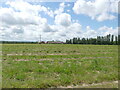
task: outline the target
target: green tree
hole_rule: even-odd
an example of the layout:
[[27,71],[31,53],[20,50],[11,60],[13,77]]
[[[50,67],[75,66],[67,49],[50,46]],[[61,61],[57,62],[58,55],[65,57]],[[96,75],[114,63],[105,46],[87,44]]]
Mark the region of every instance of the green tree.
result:
[[111,43],[113,46],[114,42],[114,35],[112,35],[111,38]]
[[117,46],[118,42],[118,38],[119,37],[115,36],[115,43]]

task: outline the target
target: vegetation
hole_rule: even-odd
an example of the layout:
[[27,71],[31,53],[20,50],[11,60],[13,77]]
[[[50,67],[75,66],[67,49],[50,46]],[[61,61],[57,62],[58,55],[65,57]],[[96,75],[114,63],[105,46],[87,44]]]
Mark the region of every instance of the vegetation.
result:
[[37,44],[39,42],[33,42],[27,41],[29,42],[25,41],[0,41],[0,43],[5,44]]
[[[49,44],[87,44],[102,45],[120,45],[120,35],[116,36],[110,34],[106,36],[97,36],[97,38],[80,38],[82,39],[78,38],[74,38],[69,40],[66,40],[66,42],[58,41],[53,41],[55,40],[52,41],[48,41],[46,42],[42,41],[38,43],[41,44],[46,44],[44,43]],[[0,43],[7,44],[38,44],[37,40],[36,42],[32,42],[28,41],[29,42],[23,41],[0,41]]]
[[[75,38],[68,40],[66,40],[66,43],[69,44],[91,44],[104,45],[116,45],[120,44],[120,34],[119,36],[115,36],[110,34],[106,36],[97,36],[97,38],[85,38],[79,39],[81,38]],[[119,42],[118,43],[118,41],[119,41]]]
[[[73,86],[77,86],[75,85],[81,86],[85,84],[108,82],[117,81],[118,79],[118,46],[116,45],[79,45],[73,44],[75,45],[67,44],[3,44],[2,49],[3,58],[2,65],[2,73],[3,77],[2,80],[3,82],[2,87],[5,88],[42,88],[57,87],[64,86],[62,87]],[[114,85],[114,87],[119,87],[116,85]]]

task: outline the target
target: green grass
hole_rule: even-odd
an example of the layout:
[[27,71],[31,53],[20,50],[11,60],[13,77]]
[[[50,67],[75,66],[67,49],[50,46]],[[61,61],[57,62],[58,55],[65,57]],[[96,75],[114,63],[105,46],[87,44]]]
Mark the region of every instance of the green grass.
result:
[[[118,83],[109,83],[105,84],[99,85],[88,86],[87,88],[118,88]],[[84,86],[84,88],[85,88],[85,87]]]
[[36,44],[3,44],[2,49],[3,56],[2,67],[3,71],[2,73],[3,77],[2,80],[3,82],[2,87],[5,88],[43,88],[56,87],[63,86],[65,87],[70,85],[74,85],[74,86],[78,85],[80,86],[85,83],[86,84],[98,83],[105,82],[117,81],[118,79],[118,47],[115,45],[78,45],[58,44],[40,44],[42,45]]

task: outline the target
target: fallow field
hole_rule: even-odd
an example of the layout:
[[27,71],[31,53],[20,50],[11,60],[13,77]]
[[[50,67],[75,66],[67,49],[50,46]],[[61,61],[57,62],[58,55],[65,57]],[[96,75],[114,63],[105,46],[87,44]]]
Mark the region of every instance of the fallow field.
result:
[[72,88],[76,87],[78,88],[83,87],[87,88],[88,87],[97,87],[114,88],[118,87],[117,83],[118,79],[118,46],[116,45],[75,45],[69,44],[3,44],[2,47],[2,87],[5,88],[52,88],[56,87],[59,88],[63,88],[67,87]]

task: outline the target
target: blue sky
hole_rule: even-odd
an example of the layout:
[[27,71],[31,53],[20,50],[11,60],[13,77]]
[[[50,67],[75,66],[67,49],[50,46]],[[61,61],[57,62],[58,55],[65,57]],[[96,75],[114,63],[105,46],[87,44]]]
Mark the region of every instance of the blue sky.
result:
[[[22,1],[15,0],[17,1],[7,1],[0,4],[2,4],[0,10],[0,17],[2,17],[1,23],[0,32],[2,35],[1,40],[11,40],[30,41],[39,41],[39,37],[40,33],[42,35],[42,39],[43,41],[54,40],[64,41],[71,38],[76,37],[81,37],[79,38],[85,37],[89,37],[87,38],[94,37],[95,37],[99,35],[105,36],[103,35],[112,34],[117,35],[118,29],[118,8],[117,4],[118,0],[95,0],[89,1],[91,0],[78,0],[74,2],[28,2],[21,0]],[[111,1],[111,3],[108,2]]]
[[[115,16],[116,16],[116,19],[110,20],[106,20],[101,22],[95,21],[97,20],[92,20],[89,16],[81,14],[78,15],[74,13],[74,11],[72,9],[74,5],[74,2],[67,2],[64,4],[70,4],[70,6],[65,8],[65,11],[63,12],[67,13],[67,10],[70,10],[70,12],[68,12],[72,17],[73,20],[78,20],[80,24],[81,23],[84,27],[85,29],[86,26],[90,26],[94,29],[96,29],[103,26],[112,27],[114,28],[118,26],[118,20],[117,15],[119,14],[115,13],[111,13]],[[53,10],[57,9],[58,7],[59,9],[59,4],[62,2],[49,2],[51,3],[47,2],[43,4],[41,4],[47,7],[49,7]],[[46,18],[47,18],[49,23],[52,24],[54,24],[54,19],[49,17],[47,14]]]

